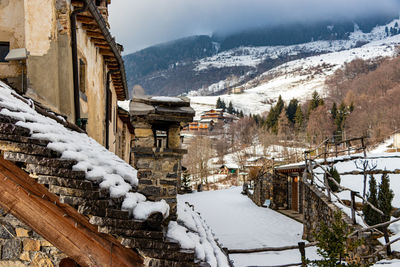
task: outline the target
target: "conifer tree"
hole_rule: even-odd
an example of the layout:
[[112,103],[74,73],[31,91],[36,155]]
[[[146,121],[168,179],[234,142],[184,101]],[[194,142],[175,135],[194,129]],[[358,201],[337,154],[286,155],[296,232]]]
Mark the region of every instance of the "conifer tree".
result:
[[286,109],[286,114],[289,121],[293,124],[295,123],[295,115],[297,108],[298,104],[298,100],[296,99],[292,99],[289,103],[289,104]]
[[224,112],[226,109],[226,105],[224,101],[222,99],[221,101],[221,107],[219,107],[223,109]]
[[[369,205],[364,203],[363,212],[366,223],[370,226],[375,225],[381,222],[381,215],[376,211]],[[373,175],[370,175],[369,186],[369,191],[367,195],[367,199],[373,206],[378,207],[377,187],[376,180]]]
[[383,174],[381,180],[381,182],[379,186],[378,200],[378,209],[379,209],[385,214],[382,218],[382,222],[389,221],[391,216],[392,206],[392,202],[394,195],[393,191],[390,188],[390,180],[388,175],[387,174]]
[[333,119],[334,121],[336,118],[337,114],[338,110],[337,112],[337,106],[335,102],[333,104],[330,112]]
[[244,117],[244,114],[242,110],[240,110],[239,117],[242,118]]
[[229,114],[233,114],[234,113],[234,109],[232,103],[233,102],[229,102],[228,108],[227,111]]
[[296,131],[300,131],[303,127],[304,121],[304,116],[300,105],[298,105],[296,110],[295,117],[295,127]]
[[279,116],[281,113],[284,107],[284,103],[280,95],[275,106],[271,107],[270,111],[267,116],[266,121],[266,125],[268,130],[270,130],[274,133],[277,134],[278,128],[278,122]]
[[216,104],[216,109],[218,109],[222,108],[222,103],[220,97],[218,97]]
[[[334,179],[338,184],[340,184],[341,178],[339,173],[335,167],[333,167],[329,169],[329,171],[328,175]],[[328,180],[328,184],[330,188],[333,192],[338,192],[339,188],[334,182],[329,179]]]
[[324,101],[319,95],[317,91],[314,91],[312,95],[312,97],[311,101],[309,105],[308,111],[308,115],[319,106],[320,106],[324,105]]

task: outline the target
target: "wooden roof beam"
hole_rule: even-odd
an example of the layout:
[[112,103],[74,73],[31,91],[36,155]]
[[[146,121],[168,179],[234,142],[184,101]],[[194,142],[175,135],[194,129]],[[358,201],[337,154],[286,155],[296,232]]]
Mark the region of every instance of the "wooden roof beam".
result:
[[61,203],[56,195],[49,192],[45,186],[39,184],[25,172],[14,164],[1,158],[0,159],[0,178],[2,182],[0,184],[0,205],[6,210],[23,222],[28,225],[37,233],[75,261],[82,266],[107,266],[111,262],[116,266],[143,266],[143,260],[137,253],[130,249],[124,247],[112,236],[99,233],[96,226],[90,224],[87,218],[78,213],[75,209],[68,205]]

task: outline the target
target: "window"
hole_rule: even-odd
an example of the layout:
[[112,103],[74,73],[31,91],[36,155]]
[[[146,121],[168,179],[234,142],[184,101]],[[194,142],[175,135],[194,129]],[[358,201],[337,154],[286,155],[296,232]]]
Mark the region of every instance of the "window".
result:
[[8,62],[5,59],[5,58],[9,52],[10,50],[10,46],[9,42],[0,42],[0,62]]
[[85,62],[81,59],[79,61],[79,87],[81,92],[84,93],[86,92],[86,66]]

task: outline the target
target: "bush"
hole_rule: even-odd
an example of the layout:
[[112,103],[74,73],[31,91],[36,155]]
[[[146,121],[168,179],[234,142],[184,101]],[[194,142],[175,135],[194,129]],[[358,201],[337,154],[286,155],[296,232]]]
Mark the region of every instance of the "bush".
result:
[[[328,175],[332,178],[339,184],[340,184],[341,180],[340,175],[336,168],[334,167],[333,167],[329,169],[329,171]],[[337,192],[339,191],[339,187],[332,181],[329,178],[328,180],[328,184],[330,188],[333,192]]]

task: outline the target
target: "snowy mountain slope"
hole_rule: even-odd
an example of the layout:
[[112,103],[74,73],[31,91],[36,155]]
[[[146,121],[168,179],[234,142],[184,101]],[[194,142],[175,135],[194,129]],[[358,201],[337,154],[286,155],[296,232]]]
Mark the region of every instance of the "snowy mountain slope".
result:
[[[227,103],[231,101],[235,109],[241,110],[246,114],[260,114],[269,110],[271,106],[277,99],[281,95],[284,101],[290,101],[293,97],[303,101],[309,98],[314,90],[323,95],[326,93],[325,82],[326,78],[339,68],[345,63],[357,58],[366,59],[373,59],[381,57],[391,57],[397,54],[396,48],[400,43],[400,35],[394,36],[370,42],[360,47],[346,50],[328,53],[296,60],[283,64],[264,73],[258,77],[246,83],[243,87],[246,88],[242,94],[226,94],[218,96],[195,96],[195,94],[189,94],[193,108],[199,113],[205,110],[215,107],[216,100],[220,97]],[[365,40],[381,37],[381,29],[372,32],[372,34],[354,33]]]
[[354,32],[350,33],[348,40],[318,41],[295,45],[287,46],[274,46],[252,47],[241,47],[222,52],[212,56],[197,61],[195,70],[199,71],[212,68],[217,68],[239,66],[246,66],[255,67],[263,61],[267,59],[276,59],[280,57],[295,55],[302,53],[323,53],[336,52],[349,49],[354,48],[362,44],[385,39],[387,38],[386,28],[399,28],[400,19],[396,19],[383,26],[377,26],[368,33],[364,33],[359,29],[357,25],[354,25]]

